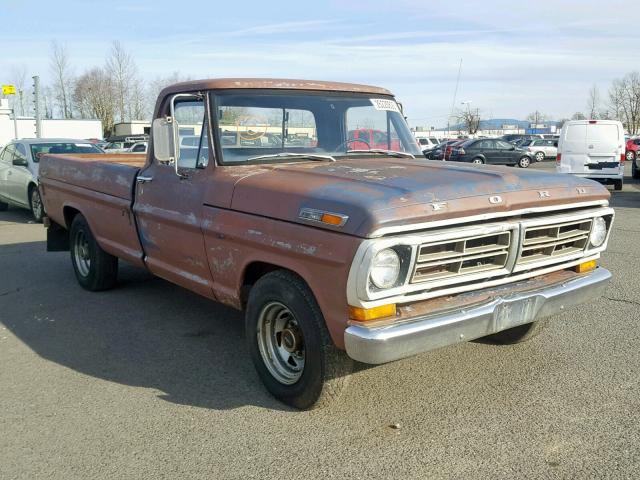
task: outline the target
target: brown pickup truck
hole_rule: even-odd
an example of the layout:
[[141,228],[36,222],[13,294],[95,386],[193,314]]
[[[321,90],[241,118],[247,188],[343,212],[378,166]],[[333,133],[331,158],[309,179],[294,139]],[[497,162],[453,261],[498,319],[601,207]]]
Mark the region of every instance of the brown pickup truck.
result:
[[[454,164],[423,159],[394,97],[385,89],[361,85],[297,80],[220,79],[177,84],[162,91],[156,104],[148,155],[45,155],[40,164],[40,190],[47,214],[49,251],[69,250],[78,283],[90,291],[115,287],[120,259],[206,297],[245,311],[246,337],[255,367],[268,390],[282,401],[301,409],[320,405],[337,396],[346,384],[355,361],[377,365],[482,336],[497,343],[518,343],[534,336],[549,316],[599,295],[611,274],[596,263],[606,246],[614,217],[607,190],[595,182],[576,177],[498,166]],[[364,128],[380,132],[375,146],[354,145],[349,133]]]

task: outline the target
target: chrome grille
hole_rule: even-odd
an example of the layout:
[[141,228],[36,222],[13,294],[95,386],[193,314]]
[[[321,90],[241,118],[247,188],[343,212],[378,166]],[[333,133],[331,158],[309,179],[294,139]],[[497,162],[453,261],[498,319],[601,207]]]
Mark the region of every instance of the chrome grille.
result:
[[588,218],[574,221],[533,226],[524,228],[522,247],[517,265],[524,265],[551,259],[564,257],[584,251],[588,241],[592,223],[592,219]]
[[417,283],[444,279],[455,276],[499,270],[505,268],[509,254],[509,250],[511,239],[511,231],[497,233],[419,245],[416,263],[411,283]]

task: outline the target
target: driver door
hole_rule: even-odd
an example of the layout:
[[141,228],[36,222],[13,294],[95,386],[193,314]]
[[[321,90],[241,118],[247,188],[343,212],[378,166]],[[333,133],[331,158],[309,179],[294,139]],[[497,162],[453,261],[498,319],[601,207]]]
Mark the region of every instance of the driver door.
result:
[[152,273],[207,297],[215,298],[212,289],[213,282],[207,259],[201,227],[203,211],[203,197],[210,179],[208,123],[204,99],[196,95],[182,98],[175,103],[174,121],[179,133],[178,146],[183,136],[197,135],[200,140],[198,147],[181,147],[178,162],[178,176],[174,164],[162,164],[154,157],[149,165],[138,174],[134,210],[147,266]]

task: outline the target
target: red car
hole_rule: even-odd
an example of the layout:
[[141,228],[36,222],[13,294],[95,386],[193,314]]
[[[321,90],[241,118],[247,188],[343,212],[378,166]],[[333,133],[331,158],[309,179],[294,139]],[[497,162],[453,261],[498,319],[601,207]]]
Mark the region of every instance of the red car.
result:
[[640,137],[636,138],[632,138],[627,140],[626,147],[626,160],[631,161],[635,160],[639,156],[640,144]]
[[400,141],[398,138],[391,137],[389,140],[386,133],[381,131],[372,129],[361,128],[359,129],[349,131],[349,141],[351,149],[384,149],[397,151],[401,150]]

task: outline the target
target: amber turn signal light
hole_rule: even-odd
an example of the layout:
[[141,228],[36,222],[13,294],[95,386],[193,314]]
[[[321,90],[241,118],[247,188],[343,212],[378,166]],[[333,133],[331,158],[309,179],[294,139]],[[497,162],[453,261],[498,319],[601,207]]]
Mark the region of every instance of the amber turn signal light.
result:
[[358,307],[349,306],[349,315],[350,319],[358,321],[369,321],[396,315],[396,304],[388,304],[367,309]]
[[575,267],[575,271],[578,273],[584,273],[593,270],[597,267],[597,263],[595,259],[590,261],[586,262],[580,264]]
[[324,213],[321,218],[321,222],[326,224],[338,226],[342,225],[344,222],[344,218],[340,216],[328,213]]

